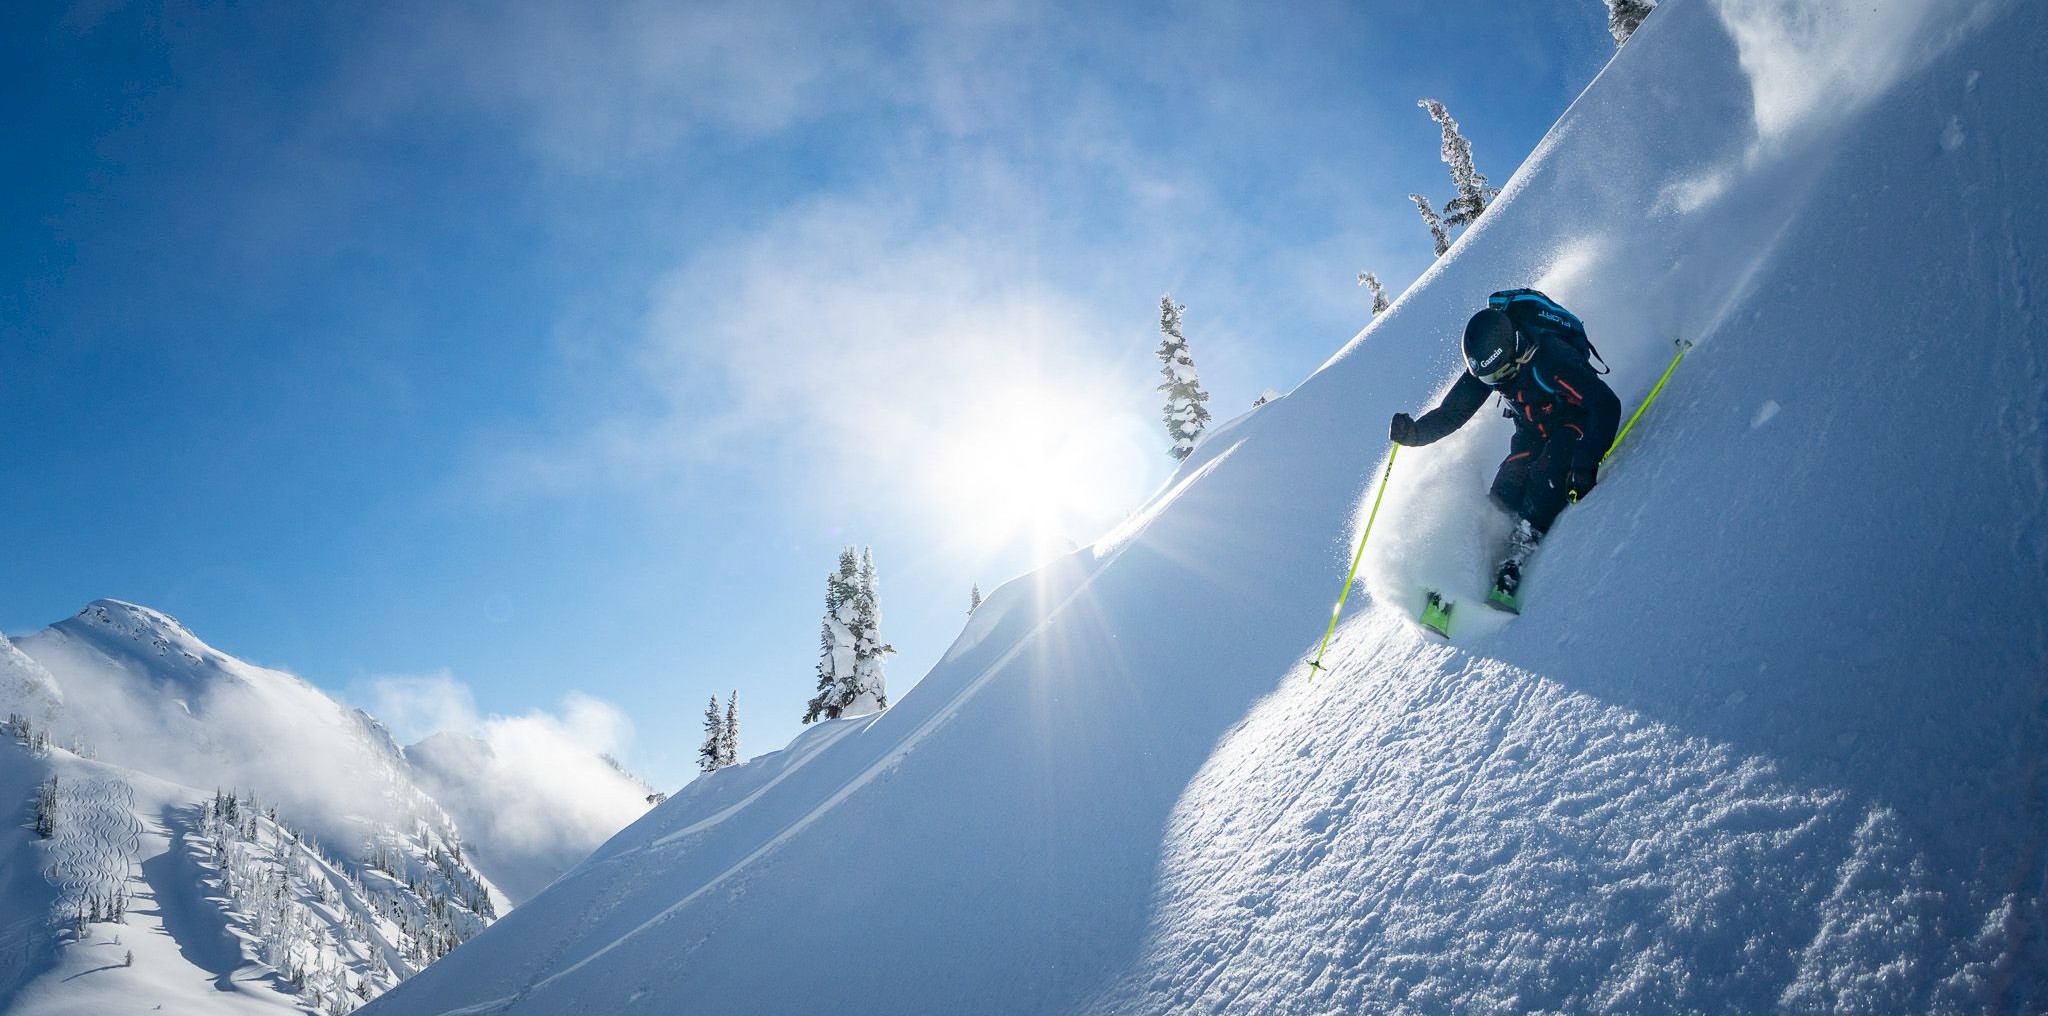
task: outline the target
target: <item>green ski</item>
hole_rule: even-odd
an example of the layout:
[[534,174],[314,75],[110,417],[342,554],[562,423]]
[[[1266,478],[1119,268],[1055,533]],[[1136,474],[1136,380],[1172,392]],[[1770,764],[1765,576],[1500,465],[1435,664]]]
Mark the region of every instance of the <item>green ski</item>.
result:
[[1509,591],[1501,585],[1497,583],[1490,592],[1487,598],[1487,603],[1494,608],[1516,615],[1520,615],[1520,603],[1518,593]]
[[1451,615],[1455,606],[1454,602],[1444,599],[1436,590],[1427,591],[1425,602],[1419,620],[1420,624],[1441,637],[1448,639],[1450,635]]

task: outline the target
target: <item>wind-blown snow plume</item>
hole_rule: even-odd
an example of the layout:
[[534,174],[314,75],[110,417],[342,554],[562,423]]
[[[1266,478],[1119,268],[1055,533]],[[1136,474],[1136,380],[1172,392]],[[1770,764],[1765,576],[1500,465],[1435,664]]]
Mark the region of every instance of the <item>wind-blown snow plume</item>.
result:
[[109,761],[190,786],[229,786],[255,790],[267,801],[284,806],[309,829],[340,843],[355,838],[349,824],[358,820],[407,827],[430,802],[421,802],[403,772],[403,761],[382,729],[291,674],[250,665],[219,651],[161,612],[115,600],[100,600],[69,619],[18,640],[18,646],[57,679],[68,699],[91,707],[66,710],[55,728],[60,743],[80,742]]
[[0,634],[0,717],[20,714],[40,729],[47,729],[55,717],[63,698],[62,692],[53,676],[40,664],[23,653],[4,636]]

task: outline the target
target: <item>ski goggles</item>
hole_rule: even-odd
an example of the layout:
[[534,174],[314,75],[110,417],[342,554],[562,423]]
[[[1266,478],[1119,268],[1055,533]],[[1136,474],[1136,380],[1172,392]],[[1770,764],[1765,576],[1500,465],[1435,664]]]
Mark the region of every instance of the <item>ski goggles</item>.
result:
[[[1536,349],[1536,344],[1532,342],[1518,355],[1505,358],[1501,364],[1490,372],[1481,373],[1475,364],[1467,364],[1474,376],[1489,386],[1496,386],[1510,379],[1518,373],[1521,367],[1532,359]],[[1518,331],[1517,340],[1519,346],[1521,337]]]

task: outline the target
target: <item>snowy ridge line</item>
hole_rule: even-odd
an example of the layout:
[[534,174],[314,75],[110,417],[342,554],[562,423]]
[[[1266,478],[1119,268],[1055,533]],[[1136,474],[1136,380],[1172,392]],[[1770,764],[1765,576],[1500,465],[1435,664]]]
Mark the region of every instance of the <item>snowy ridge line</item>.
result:
[[[587,966],[638,935],[662,923],[705,894],[718,887],[781,846],[907,756],[923,740],[954,717],[962,707],[1062,616],[1071,604],[1089,592],[1100,570],[1090,574],[1076,589],[1045,614],[1042,620],[949,700],[948,704],[925,720],[892,749],[846,783],[841,789],[695,890],[577,962],[511,995],[443,1012],[440,1016],[484,1016],[526,999]],[[866,729],[872,722],[848,726],[846,730]]]
[[[1171,478],[1145,503],[1093,542],[1100,559],[1118,553],[1179,499],[1188,490],[1217,468],[1243,445],[1245,438],[1239,437],[1235,442],[1183,477]],[[1208,431],[1197,447],[1214,443],[1224,430],[1234,428],[1249,412]]]
[[600,863],[605,864],[640,853],[648,849],[665,846],[723,823],[805,766],[855,729],[863,729],[872,724],[846,723],[828,736],[818,738],[812,749],[797,757],[773,778],[739,801],[687,827],[665,834],[647,846],[624,852]]

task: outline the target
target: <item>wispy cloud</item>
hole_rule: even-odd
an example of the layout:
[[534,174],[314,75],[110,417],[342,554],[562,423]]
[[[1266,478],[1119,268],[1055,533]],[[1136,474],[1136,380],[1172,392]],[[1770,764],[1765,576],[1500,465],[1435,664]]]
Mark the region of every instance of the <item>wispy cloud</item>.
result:
[[[496,111],[549,166],[572,173],[674,166],[680,178],[739,170],[762,152],[733,147],[736,135],[776,140],[765,150],[818,168],[816,182],[773,191],[781,206],[695,234],[670,222],[648,227],[679,245],[673,265],[636,293],[610,289],[590,322],[564,317],[556,389],[595,394],[535,424],[485,434],[461,488],[498,497],[709,493],[795,508],[870,533],[877,519],[908,530],[1004,513],[1022,496],[983,464],[1023,452],[1044,488],[1087,488],[1088,497],[1028,509],[1082,540],[1112,524],[1166,473],[1153,391],[1156,295],[1200,274],[1192,321],[1206,377],[1260,376],[1231,402],[1294,378],[1270,375],[1270,322],[1213,308],[1310,307],[1340,317],[1349,312],[1352,234],[1343,230],[1265,250],[1243,199],[1178,143],[1191,108],[1222,101],[1179,58],[1232,45],[1229,19],[1197,6],[1170,18],[1012,2],[951,8],[881,3],[859,11],[629,3],[592,14],[520,5],[459,9],[389,35],[363,108],[411,111],[424,102]],[[1324,178],[1301,184],[1319,194],[1343,189]],[[1256,272],[1234,270],[1255,250]]]
[[351,74],[345,99],[355,116],[374,121],[426,111],[484,109],[516,126],[539,156],[565,169],[602,171],[673,153],[707,131],[759,138],[856,109],[884,111],[955,136],[1002,129],[1043,85],[1039,60],[1076,35],[1069,15],[1044,4],[1004,2],[949,6],[904,2],[857,5],[822,3],[759,4],[733,0],[675,3],[628,0],[599,6],[520,2],[394,7],[373,25],[361,73]]
[[366,54],[366,72],[352,76],[350,101],[357,115],[373,119],[437,109],[479,107],[505,115],[544,158],[566,167],[593,170],[667,152],[706,128],[759,136],[832,109],[847,77],[873,74],[874,23],[851,7],[704,2],[681,4],[633,0],[596,6],[524,2],[391,7]]
[[787,501],[808,502],[827,514],[884,511],[925,521],[978,511],[973,497],[991,491],[972,463],[1043,454],[1076,485],[1095,487],[1103,515],[1069,524],[1106,525],[1162,472],[1141,399],[1153,367],[1131,356],[1149,342],[1140,306],[1129,321],[1108,321],[1096,308],[1037,279],[1033,250],[1021,249],[1000,230],[980,232],[936,225],[914,210],[887,203],[824,199],[791,211],[736,247],[697,256],[654,287],[643,333],[631,348],[632,379],[655,393],[655,408],[609,413],[566,440],[495,459],[491,476],[530,488],[569,490],[610,482],[661,483],[683,479],[707,464],[740,473]]

